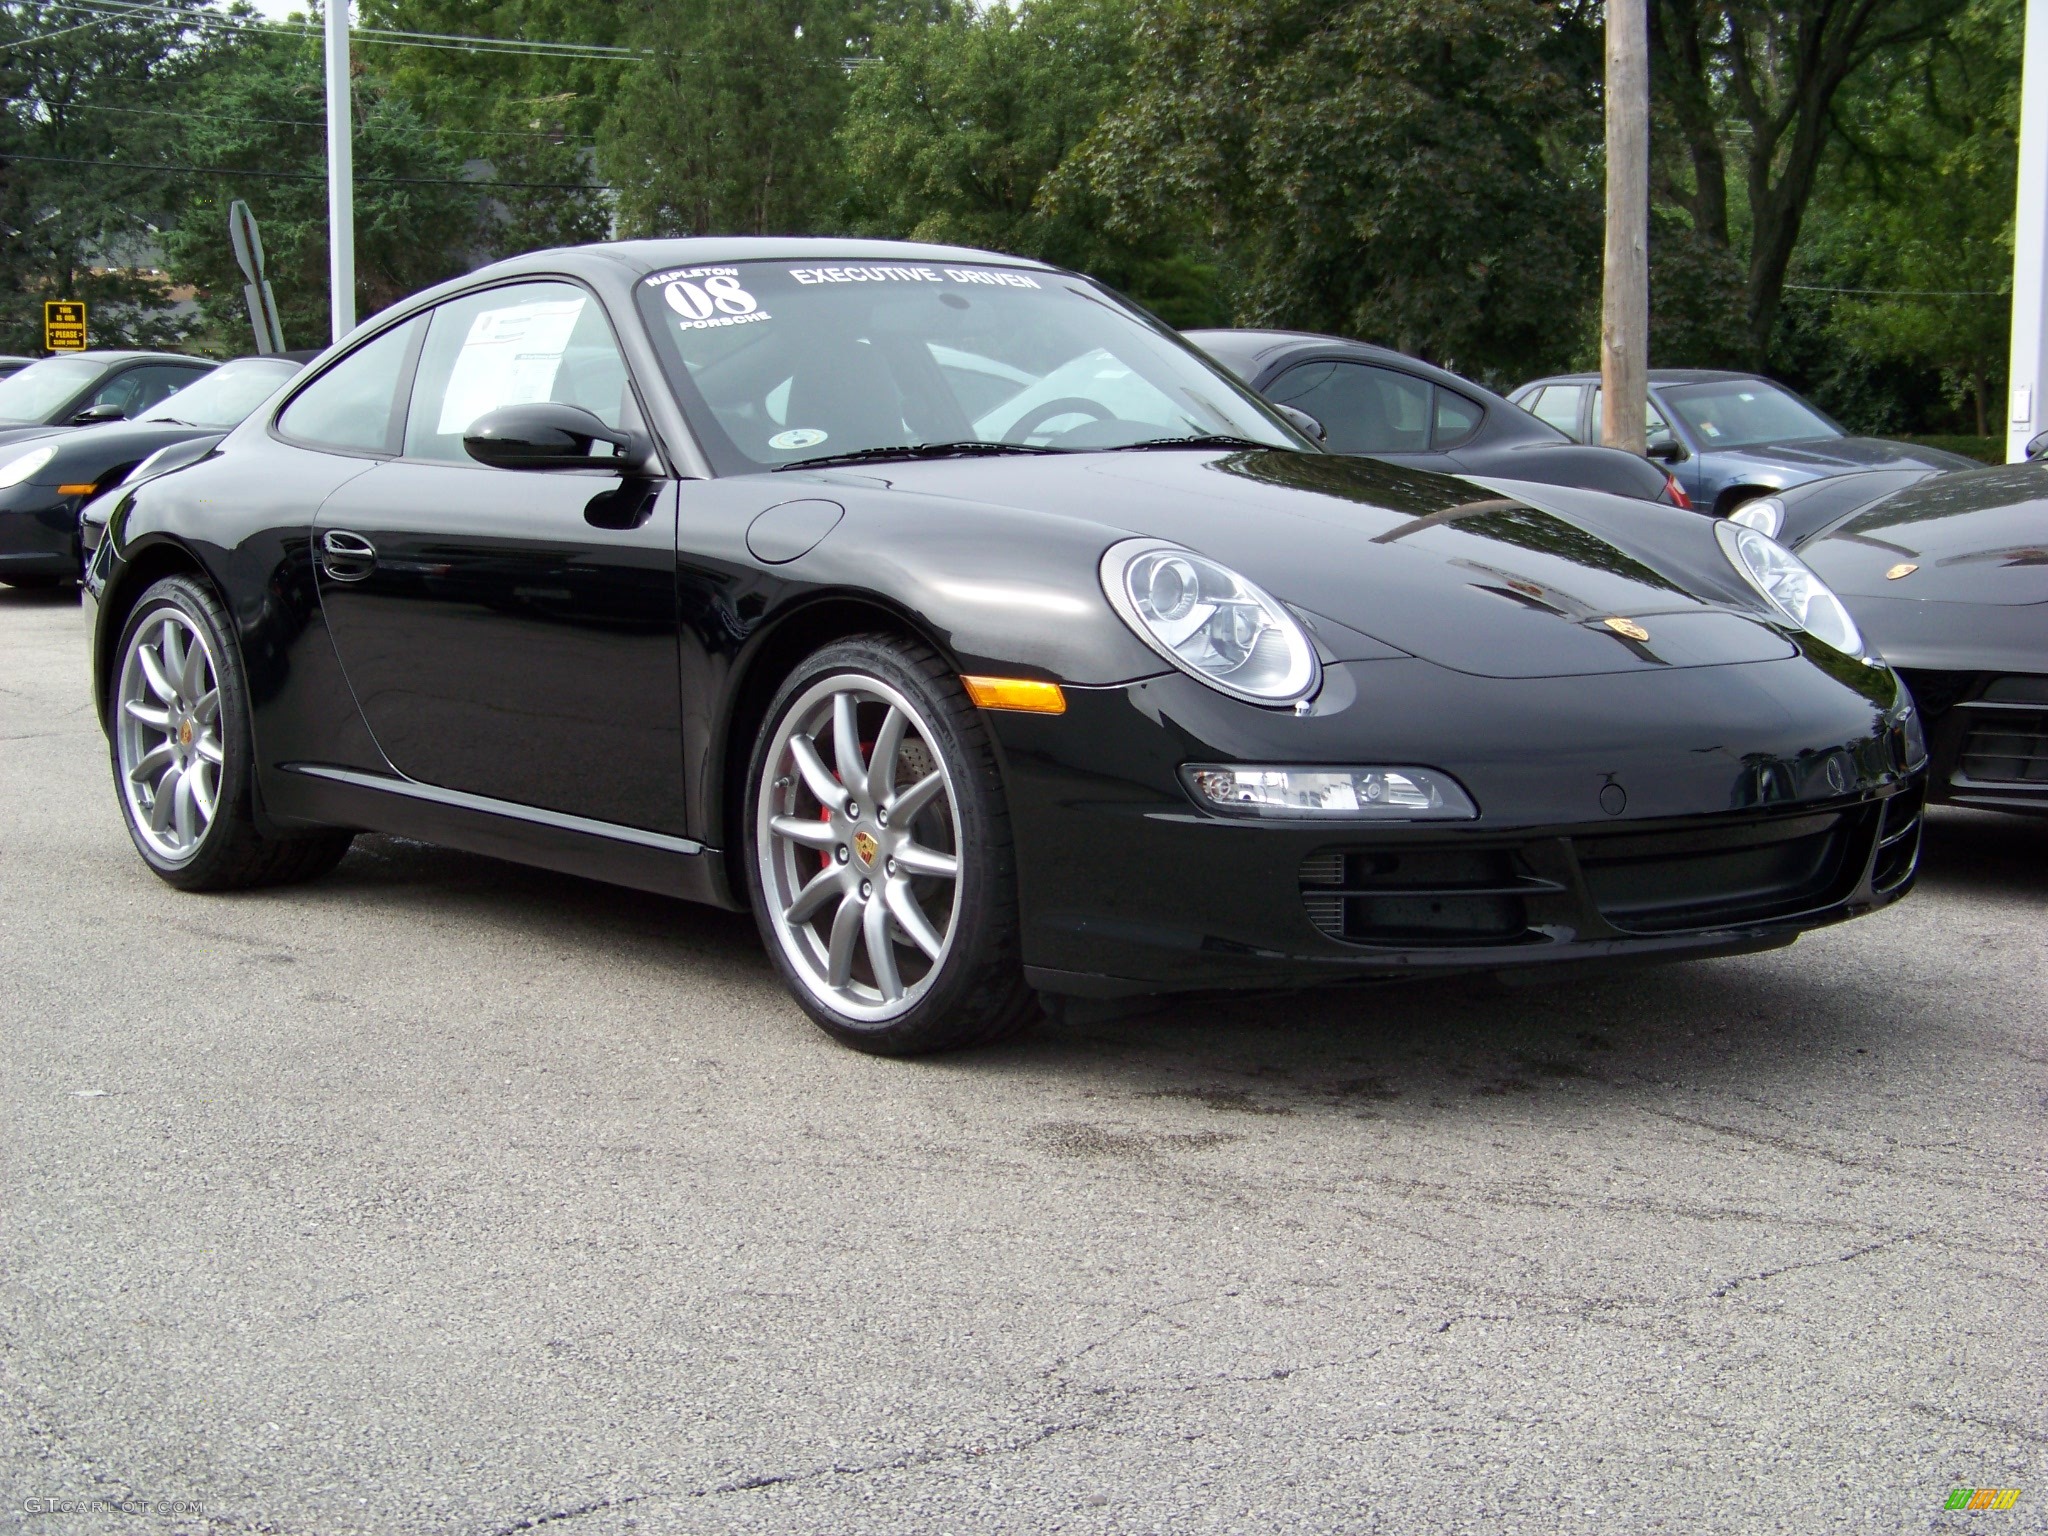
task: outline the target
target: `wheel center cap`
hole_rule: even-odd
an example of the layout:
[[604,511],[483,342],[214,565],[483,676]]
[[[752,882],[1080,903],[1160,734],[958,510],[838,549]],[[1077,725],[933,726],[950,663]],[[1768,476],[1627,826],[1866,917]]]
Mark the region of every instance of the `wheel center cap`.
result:
[[870,833],[864,829],[857,832],[853,839],[853,845],[863,865],[872,866],[879,845],[877,839]]
[[192,745],[194,734],[192,722],[188,720],[181,725],[178,738],[181,746],[188,747]]

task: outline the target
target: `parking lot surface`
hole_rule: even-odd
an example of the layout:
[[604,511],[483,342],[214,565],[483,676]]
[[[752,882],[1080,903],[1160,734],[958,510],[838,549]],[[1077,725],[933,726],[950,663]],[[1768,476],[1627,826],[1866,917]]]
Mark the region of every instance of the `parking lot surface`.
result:
[[[828,1043],[779,989],[748,919],[388,838],[363,838],[335,875],[301,888],[239,896],[183,896],[150,876],[122,832],[90,700],[77,602],[0,590],[0,1529],[234,1532],[1770,1532],[2048,1529],[2044,1173],[2048,1167],[2048,824],[1937,811],[1914,897],[1783,951],[1524,990],[1478,979],[1336,994],[1185,1000],[1143,1017],[1052,1025],[986,1052],[908,1062],[868,1059]],[[1943,1514],[1955,1486],[2021,1488],[2013,1511]]]

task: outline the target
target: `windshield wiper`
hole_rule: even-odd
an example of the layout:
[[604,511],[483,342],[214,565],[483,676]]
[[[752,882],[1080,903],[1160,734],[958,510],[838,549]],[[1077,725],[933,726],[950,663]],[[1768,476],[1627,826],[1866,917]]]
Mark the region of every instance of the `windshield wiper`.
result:
[[1067,451],[1047,446],[974,440],[948,442],[883,446],[816,456],[773,466],[778,471],[886,460],[903,460],[1014,455],[1037,455]]
[[1279,445],[1228,434],[1193,434],[1189,435],[1155,438],[1116,446],[1112,451],[1131,451],[1167,447],[1222,448],[1239,449],[1271,449]]

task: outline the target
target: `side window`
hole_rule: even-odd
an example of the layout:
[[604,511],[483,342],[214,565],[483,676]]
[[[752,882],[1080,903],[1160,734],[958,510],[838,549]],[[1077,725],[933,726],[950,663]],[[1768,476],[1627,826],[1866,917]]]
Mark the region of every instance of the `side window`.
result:
[[406,362],[423,322],[418,317],[385,332],[348,355],[292,398],[278,421],[279,430],[290,439],[309,446],[380,454],[390,451],[393,422]]
[[160,402],[199,377],[208,370],[171,365],[146,365],[127,369],[104,381],[87,404],[115,404],[121,406],[130,418]]
[[1584,394],[1583,386],[1551,385],[1536,392],[1526,406],[1532,414],[1575,440],[1581,439],[1580,410]]
[[405,456],[474,464],[463,449],[463,434],[480,415],[506,405],[550,401],[581,406],[614,428],[622,424],[629,398],[626,366],[599,303],[579,286],[556,282],[532,282],[491,289],[446,302],[433,311],[408,410],[404,441]]
[[1299,365],[1282,376],[1267,393],[1275,401],[1307,412],[1323,424],[1327,433],[1325,448],[1336,453],[1364,454],[1425,451],[1429,448],[1431,384],[1386,369],[1347,362],[1316,362]]
[[1465,397],[1440,386],[1435,390],[1435,419],[1432,447],[1438,451],[1455,447],[1469,439],[1476,431],[1484,415],[1483,407]]
[[[1667,421],[1654,403],[1646,401],[1645,416],[1646,449],[1676,442],[1675,437]],[[1598,441],[1601,422],[1600,418],[1602,391],[1598,386],[1592,390],[1591,414],[1592,436],[1594,441]]]

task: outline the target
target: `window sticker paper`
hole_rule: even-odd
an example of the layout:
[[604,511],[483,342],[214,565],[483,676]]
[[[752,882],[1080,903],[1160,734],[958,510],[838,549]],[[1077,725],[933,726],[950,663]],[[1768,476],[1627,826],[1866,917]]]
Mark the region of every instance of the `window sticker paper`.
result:
[[589,299],[580,297],[513,305],[481,312],[474,319],[451,372],[436,430],[440,436],[463,432],[486,411],[509,405],[549,400],[570,337]]

